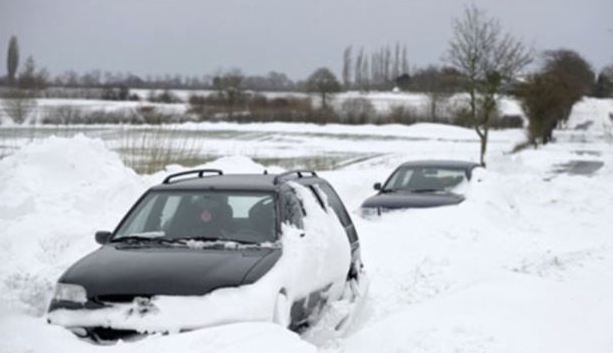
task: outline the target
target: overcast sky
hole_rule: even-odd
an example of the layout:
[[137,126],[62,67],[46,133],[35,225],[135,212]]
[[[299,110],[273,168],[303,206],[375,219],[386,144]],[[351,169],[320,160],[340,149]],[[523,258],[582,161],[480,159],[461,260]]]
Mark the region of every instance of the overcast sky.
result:
[[[140,75],[174,73],[197,75],[212,73],[220,69],[237,67],[248,73],[263,74],[271,70],[285,72],[293,78],[303,78],[317,67],[328,66],[339,72],[343,48],[350,44],[367,49],[398,42],[406,45],[411,66],[440,62],[451,34],[450,25],[453,18],[462,14],[462,7],[469,2],[456,0],[44,0],[0,0],[0,75],[6,72],[4,56],[10,35],[15,34],[19,39],[22,61],[29,54],[54,74],[71,69],[82,71],[93,69],[134,72]],[[613,61],[613,0],[478,0],[473,2],[501,20],[503,27],[539,49],[566,47],[579,51],[598,69]]]

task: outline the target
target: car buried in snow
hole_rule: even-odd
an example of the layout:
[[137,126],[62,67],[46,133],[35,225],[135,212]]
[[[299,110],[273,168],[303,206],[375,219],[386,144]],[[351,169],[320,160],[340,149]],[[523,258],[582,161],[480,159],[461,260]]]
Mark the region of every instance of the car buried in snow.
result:
[[374,188],[378,193],[364,201],[361,206],[360,212],[363,217],[377,216],[389,211],[412,208],[426,208],[453,205],[457,205],[465,200],[464,193],[475,169],[481,165],[472,162],[441,160],[424,160],[403,163],[393,172],[384,184],[378,183],[374,184]]
[[[317,321],[334,302],[347,301],[351,306],[363,297],[366,286],[357,234],[350,217],[340,199],[330,184],[311,171],[296,171],[280,174],[224,174],[219,170],[203,169],[169,175],[161,184],[150,188],[135,204],[113,232],[97,232],[95,237],[100,247],[71,266],[59,279],[47,315],[48,322],[68,328],[78,336],[100,342],[141,337],[148,333],[172,333],[241,321],[272,321],[296,331],[300,330]],[[348,321],[346,317],[338,322],[338,328]]]

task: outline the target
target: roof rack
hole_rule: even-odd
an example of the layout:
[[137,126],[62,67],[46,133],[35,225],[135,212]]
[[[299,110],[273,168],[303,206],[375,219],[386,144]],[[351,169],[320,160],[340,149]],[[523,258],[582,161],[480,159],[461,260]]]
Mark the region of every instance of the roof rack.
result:
[[163,184],[169,184],[173,178],[193,174],[197,174],[198,177],[201,178],[203,177],[205,173],[214,173],[218,175],[223,175],[223,171],[222,170],[214,169],[196,169],[198,170],[193,170],[181,172],[170,175],[164,179]]
[[292,170],[275,176],[273,183],[276,185],[277,184],[283,179],[289,177],[293,175],[297,175],[297,178],[301,178],[305,177],[304,174],[310,174],[307,176],[313,177],[317,177],[317,175],[315,171],[309,170]]

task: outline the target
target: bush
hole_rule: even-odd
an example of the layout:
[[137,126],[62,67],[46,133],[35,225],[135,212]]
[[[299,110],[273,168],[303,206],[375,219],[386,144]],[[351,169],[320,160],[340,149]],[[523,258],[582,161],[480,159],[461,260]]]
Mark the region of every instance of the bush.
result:
[[408,107],[399,105],[392,107],[389,113],[380,120],[381,124],[388,123],[410,125],[420,121],[419,116],[415,108]]
[[493,126],[491,127],[498,128],[522,128],[524,124],[524,121],[521,115],[504,115],[498,119],[495,120]]
[[529,119],[528,132],[529,141],[535,145],[539,143],[545,144],[551,141],[553,131],[558,122],[564,120],[570,112],[569,99],[565,91],[558,88],[561,83],[558,77],[549,73],[542,73],[530,76],[520,89],[520,96],[522,107]]
[[361,97],[356,98],[350,98],[344,101],[341,107],[340,118],[342,123],[355,124],[360,124],[375,123],[377,120],[377,114],[374,106],[369,99]]
[[23,124],[36,110],[37,106],[37,102],[32,91],[17,89],[16,90],[12,90],[5,94],[1,102],[3,110],[16,124]]
[[177,103],[182,103],[182,100],[173,92],[169,90],[165,90],[158,94],[157,94],[155,90],[151,90],[153,91],[150,91],[148,97],[147,96],[147,101],[155,103],[164,103],[168,104]]

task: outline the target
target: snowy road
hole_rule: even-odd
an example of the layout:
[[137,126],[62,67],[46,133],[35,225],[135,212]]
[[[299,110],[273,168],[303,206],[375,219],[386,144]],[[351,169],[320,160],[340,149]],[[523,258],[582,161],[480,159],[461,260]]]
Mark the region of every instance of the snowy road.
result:
[[[493,132],[493,138],[499,142],[491,151],[488,171],[469,189],[468,200],[459,206],[391,213],[379,219],[365,220],[353,213],[371,282],[369,296],[348,334],[338,337],[323,324],[300,337],[269,323],[243,323],[164,337],[153,337],[137,342],[109,347],[98,347],[79,341],[63,329],[46,325],[42,316],[53,282],[68,265],[95,247],[93,231],[111,228],[144,188],[160,181],[164,173],[142,177],[124,167],[118,157],[101,142],[84,137],[45,140],[26,147],[12,157],[0,160],[0,259],[0,352],[12,352],[203,352],[286,351],[299,352],[609,352],[613,351],[613,243],[611,232],[613,197],[613,145],[604,124],[591,124],[599,129],[557,132],[558,142],[539,150],[527,150],[514,155],[505,154],[522,135],[517,131]],[[415,126],[413,132],[424,139],[389,142],[363,136],[380,133],[369,128],[339,127],[338,133],[359,135],[359,145],[382,154],[338,170],[322,173],[335,187],[351,210],[356,211],[362,201],[372,193],[371,184],[383,180],[400,161],[429,157],[475,159],[478,146],[471,131],[448,127]],[[333,139],[313,136],[294,143],[297,150],[324,143],[330,149],[353,151],[357,139]],[[262,166],[238,155],[208,164],[230,172],[262,170]],[[589,173],[557,173],[557,166],[575,162],[603,164]],[[572,115],[578,125],[587,117],[607,116],[608,111],[590,105]],[[280,135],[292,126],[264,125],[257,129],[273,129]],[[458,138],[438,139],[441,134]],[[307,127],[315,133],[321,127]],[[401,133],[411,135],[410,127]]]

